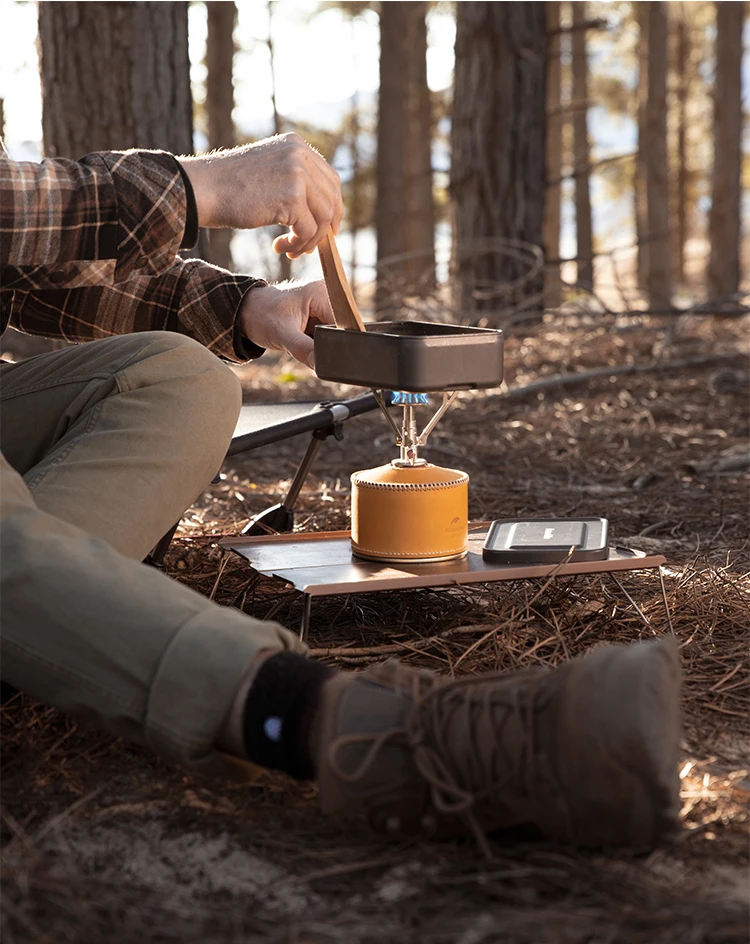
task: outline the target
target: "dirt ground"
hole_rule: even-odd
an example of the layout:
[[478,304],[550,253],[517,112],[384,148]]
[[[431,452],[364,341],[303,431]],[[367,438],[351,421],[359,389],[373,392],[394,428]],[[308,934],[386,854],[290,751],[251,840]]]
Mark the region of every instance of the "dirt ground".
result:
[[[750,393],[747,320],[692,315],[681,319],[571,315],[507,337],[506,390],[463,394],[430,441],[429,459],[470,473],[471,518],[481,520],[525,514],[605,515],[615,542],[665,554],[666,613],[658,579],[652,571],[612,580],[594,577],[562,578],[542,589],[534,581],[459,590],[371,594],[331,600],[314,610],[310,644],[327,662],[356,670],[397,650],[405,660],[449,675],[559,663],[601,641],[650,638],[674,629],[683,659],[682,836],[676,844],[643,857],[575,851],[517,835],[492,838],[490,862],[470,842],[389,845],[371,836],[362,823],[326,821],[316,811],[314,787],[270,775],[249,786],[208,781],[17,695],[2,710],[2,940],[8,944],[187,942],[396,942],[543,944],[729,944],[748,940],[748,883],[750,548],[748,468]],[[256,577],[244,561],[217,548],[218,537],[237,532],[251,515],[278,500],[306,443],[297,441],[226,463],[221,482],[207,491],[185,517],[167,561],[168,574],[224,603],[296,628],[301,604],[280,581]],[[303,530],[347,528],[350,472],[379,464],[394,454],[383,418],[372,414],[349,423],[342,443],[327,441],[302,493],[296,523]],[[341,395],[283,360],[241,371],[249,401]],[[621,372],[539,389],[521,389],[544,378],[605,367]]]

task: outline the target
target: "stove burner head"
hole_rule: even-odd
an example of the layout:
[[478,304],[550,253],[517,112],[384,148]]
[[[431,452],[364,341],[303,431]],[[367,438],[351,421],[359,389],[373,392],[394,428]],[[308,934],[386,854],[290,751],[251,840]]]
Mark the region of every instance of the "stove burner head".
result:
[[417,426],[416,413],[414,409],[415,404],[425,404],[429,402],[428,395],[397,392],[390,394],[390,404],[402,406],[402,414],[400,427],[394,420],[387,406],[389,399],[387,392],[375,390],[374,393],[382,411],[395,436],[395,441],[400,450],[400,458],[392,460],[395,466],[415,466],[424,464],[424,460],[419,457],[419,448],[425,445],[430,434],[457,396],[457,391],[443,393],[441,405],[420,433]]

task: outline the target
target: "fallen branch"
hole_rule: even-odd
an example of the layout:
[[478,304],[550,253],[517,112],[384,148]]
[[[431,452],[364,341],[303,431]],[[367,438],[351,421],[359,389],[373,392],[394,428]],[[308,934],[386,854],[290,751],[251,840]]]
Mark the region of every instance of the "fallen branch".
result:
[[[485,401],[516,399],[557,388],[583,385],[592,380],[621,376],[682,369],[686,367],[707,365],[732,360],[742,356],[738,351],[687,358],[659,363],[638,364],[611,366],[544,378],[519,387],[511,388],[505,391],[485,397]],[[486,422],[486,415],[481,417],[481,422]]]
[[695,462],[689,462],[684,464],[683,468],[690,473],[698,475],[707,474],[725,474],[742,471],[746,469],[750,468],[750,451],[743,454],[737,455],[713,457],[709,459]]

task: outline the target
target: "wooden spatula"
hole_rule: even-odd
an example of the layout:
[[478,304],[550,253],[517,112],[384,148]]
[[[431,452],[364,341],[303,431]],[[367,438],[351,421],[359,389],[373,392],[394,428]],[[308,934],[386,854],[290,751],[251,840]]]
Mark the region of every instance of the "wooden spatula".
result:
[[319,244],[318,248],[327,292],[337,327],[355,330],[366,331],[345,272],[340,256],[337,249],[333,232],[329,229],[328,233]]

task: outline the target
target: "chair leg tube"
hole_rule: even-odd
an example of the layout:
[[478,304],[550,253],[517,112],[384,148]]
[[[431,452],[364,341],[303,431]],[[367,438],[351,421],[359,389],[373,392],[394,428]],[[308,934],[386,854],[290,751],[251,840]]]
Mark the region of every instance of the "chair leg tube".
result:
[[159,541],[151,552],[144,560],[145,564],[161,569],[164,569],[164,558],[173,538],[179,524],[178,520],[174,525]]
[[314,460],[321,446],[322,439],[313,436],[302,459],[293,479],[288,492],[282,502],[283,507],[291,511],[294,506]]

